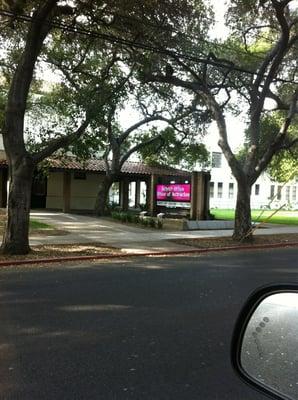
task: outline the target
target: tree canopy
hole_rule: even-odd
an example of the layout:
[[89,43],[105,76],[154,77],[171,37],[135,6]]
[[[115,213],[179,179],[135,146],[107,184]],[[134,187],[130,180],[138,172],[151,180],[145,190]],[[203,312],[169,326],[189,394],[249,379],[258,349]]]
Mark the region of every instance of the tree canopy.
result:
[[[292,0],[279,1],[275,0],[267,0],[257,3],[253,1],[231,0],[227,15],[227,22],[232,30],[228,40],[209,43],[209,49],[206,42],[192,38],[190,47],[197,48],[197,57],[181,54],[167,54],[175,73],[169,74],[153,69],[145,73],[145,81],[171,84],[197,94],[211,114],[217,124],[219,136],[219,145],[227,160],[238,185],[234,238],[241,240],[252,237],[250,210],[250,199],[251,187],[261,174],[268,166],[274,156],[284,150],[295,146],[298,140],[296,131],[293,137],[290,132],[290,126],[295,125],[297,118],[298,83],[297,76],[297,49],[295,45],[298,41],[297,26],[297,8]],[[245,110],[247,125],[246,146],[240,160],[231,148],[225,119],[228,109],[236,114]],[[277,130],[268,134],[263,124],[277,112],[280,122]],[[267,108],[268,99],[274,102],[274,107]]]
[[[22,238],[27,237],[30,202],[30,187],[34,168],[47,156],[83,137],[90,145],[97,140],[105,155],[112,151],[109,130],[116,134],[115,144],[123,135],[117,121],[117,110],[133,96],[137,98],[138,110],[155,118],[159,105],[165,103],[171,125],[159,132],[151,128],[139,135],[129,136],[122,143],[125,154],[133,148],[140,149],[143,139],[158,145],[169,142],[161,156],[176,163],[189,147],[189,161],[194,161],[202,149],[195,139],[203,126],[212,119],[216,121],[219,134],[219,144],[238,183],[238,191],[234,237],[241,240],[251,236],[250,203],[251,186],[275,157],[297,145],[297,132],[293,128],[297,122],[297,45],[298,38],[297,9],[293,0],[263,0],[259,2],[242,0],[231,0],[227,12],[227,23],[231,31],[228,38],[209,40],[214,18],[208,2],[201,0],[177,0],[162,2],[155,0],[102,1],[80,0],[65,1],[51,0],[2,0],[0,14],[2,28],[0,32],[1,42],[0,71],[1,83],[0,100],[3,138],[8,159],[11,183],[10,187],[8,221],[3,247],[4,251],[27,251],[29,247]],[[225,115],[230,112],[246,114],[247,126],[246,143],[241,160],[231,149]],[[35,133],[28,122],[33,114],[47,110],[42,117],[44,124],[41,133],[42,140],[33,147],[26,144],[24,126]],[[40,79],[48,67],[60,74],[59,83],[45,88]],[[191,114],[183,116],[184,99],[190,99]],[[158,101],[145,104],[151,96],[157,96]],[[276,129],[270,129],[271,124],[277,122]],[[180,89],[182,101],[176,99]],[[267,107],[269,99],[275,106]],[[142,154],[148,160],[148,154]]]
[[[2,132],[8,161],[10,182],[8,208],[8,218],[2,248],[3,252],[22,254],[29,251],[28,236],[31,185],[34,168],[45,158],[84,134],[96,119],[99,113],[105,113],[106,93],[112,93],[106,83],[111,73],[115,79],[111,81],[114,89],[113,97],[124,83],[122,77],[126,73],[124,65],[130,69],[136,61],[135,56],[140,54],[136,50],[143,49],[142,58],[147,51],[152,54],[152,42],[166,43],[169,48],[178,43],[178,36],[174,33],[174,29],[183,30],[191,28],[190,19],[194,16],[195,26],[199,25],[206,10],[201,0],[176,0],[169,2],[154,0],[143,1],[129,0],[125,2],[118,0],[108,1],[74,0],[61,2],[57,0],[2,0],[0,12],[1,28],[0,32],[1,44],[0,68],[2,109],[3,113]],[[61,106],[65,115],[64,121],[56,117],[55,112],[50,114],[52,118],[44,132],[42,141],[39,146],[31,147],[26,146],[24,126],[29,109],[33,112],[37,99],[40,103],[45,102],[48,111]],[[50,94],[39,88],[38,80],[49,64],[62,71],[63,81],[59,88]],[[89,99],[87,110],[83,106]],[[57,104],[52,105],[56,98]]]

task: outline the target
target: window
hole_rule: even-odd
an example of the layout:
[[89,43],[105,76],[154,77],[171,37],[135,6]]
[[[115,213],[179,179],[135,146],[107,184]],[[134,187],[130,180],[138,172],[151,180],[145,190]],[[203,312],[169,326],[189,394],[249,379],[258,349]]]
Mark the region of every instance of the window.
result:
[[277,200],[281,200],[282,192],[282,186],[278,186],[277,191]]
[[84,171],[75,171],[74,174],[74,179],[77,180],[86,180],[86,172]]
[[233,198],[234,196],[234,183],[229,183],[229,195],[228,193],[229,198]]
[[210,182],[210,198],[214,198],[214,182]]
[[260,186],[261,185],[257,184],[255,186],[255,195],[259,195],[260,191]]
[[120,205],[120,193],[119,182],[114,182],[111,186],[109,192],[109,203],[114,206],[119,205]]
[[223,184],[222,182],[218,182],[217,187],[217,196],[218,198],[222,198],[223,194]]
[[222,162],[222,153],[218,152],[212,152],[212,168],[221,168]]
[[147,183],[145,181],[141,181],[140,184],[140,205],[144,206],[146,205],[147,193]]
[[135,207],[136,190],[136,182],[134,181],[130,182],[129,183],[129,207]]
[[275,187],[276,186],[272,185],[270,187],[270,198],[273,199],[274,197]]
[[287,186],[286,189],[286,201],[289,202],[290,200],[290,186]]
[[296,186],[293,186],[292,189],[292,201],[296,201],[297,197],[297,190]]

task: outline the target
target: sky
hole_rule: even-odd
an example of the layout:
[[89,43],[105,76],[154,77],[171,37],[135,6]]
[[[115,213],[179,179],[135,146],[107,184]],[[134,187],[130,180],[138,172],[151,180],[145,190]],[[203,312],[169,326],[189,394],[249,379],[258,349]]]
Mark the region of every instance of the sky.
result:
[[[226,121],[230,147],[234,150],[238,149],[242,145],[244,137],[244,131],[246,127],[242,116],[236,118],[229,114],[226,114]],[[214,39],[224,38],[228,35],[229,31],[224,22],[224,17],[227,7],[227,1],[209,0],[209,3],[214,7],[216,25],[212,29],[210,35],[211,40]],[[216,123],[214,121],[210,126],[204,141],[209,149],[215,151],[221,151],[217,144],[218,140],[218,135]],[[126,127],[131,126],[131,121],[136,119],[137,117],[136,113],[131,109],[127,108],[120,116],[121,124]]]

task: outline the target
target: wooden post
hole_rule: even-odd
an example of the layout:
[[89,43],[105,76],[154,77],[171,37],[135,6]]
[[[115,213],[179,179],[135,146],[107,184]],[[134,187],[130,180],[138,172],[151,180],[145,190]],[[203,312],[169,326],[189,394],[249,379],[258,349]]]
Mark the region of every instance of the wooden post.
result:
[[192,173],[191,182],[191,206],[190,217],[193,221],[194,220],[204,219],[204,210],[205,196],[204,192],[205,187],[204,180],[204,173],[195,171]]
[[123,211],[127,211],[129,207],[129,182],[127,178],[125,177],[124,177],[121,182],[121,197],[120,201],[121,207]]
[[151,175],[150,183],[149,204],[149,210],[148,210],[151,216],[154,216],[156,212],[156,195],[155,191],[157,182],[157,176],[154,174]]
[[63,174],[63,213],[69,213],[70,211],[71,190],[71,172],[67,171],[64,171]]
[[191,177],[191,203],[190,218],[191,220],[195,220],[197,215],[197,187],[198,173],[197,171],[193,171]]
[[150,179],[147,179],[146,182],[146,210],[149,211],[150,205]]
[[210,172],[205,172],[204,175],[204,219],[209,219],[210,217],[210,210],[209,212],[210,206],[210,182],[211,176]]

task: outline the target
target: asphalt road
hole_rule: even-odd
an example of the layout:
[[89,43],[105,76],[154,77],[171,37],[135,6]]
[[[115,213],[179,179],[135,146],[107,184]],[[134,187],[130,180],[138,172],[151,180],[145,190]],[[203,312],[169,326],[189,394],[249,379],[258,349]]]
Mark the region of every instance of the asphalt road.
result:
[[154,258],[138,258],[98,264],[7,268],[0,269],[0,399],[40,400],[47,399],[64,400],[91,399],[116,400],[120,399],[157,400],[193,399],[212,400],[261,400],[266,398],[242,382],[232,369],[230,361],[230,342],[235,320],[248,295],[257,287],[274,282],[298,282],[297,248],[279,250],[265,250],[253,252],[231,252],[188,257]]

